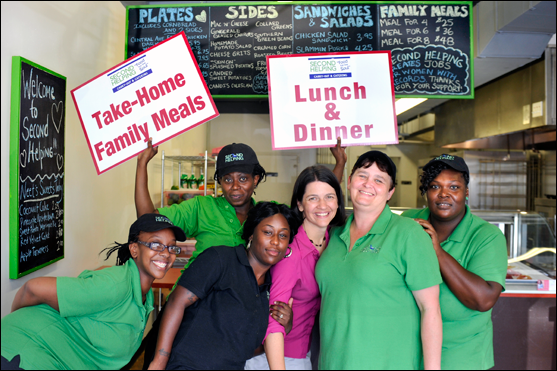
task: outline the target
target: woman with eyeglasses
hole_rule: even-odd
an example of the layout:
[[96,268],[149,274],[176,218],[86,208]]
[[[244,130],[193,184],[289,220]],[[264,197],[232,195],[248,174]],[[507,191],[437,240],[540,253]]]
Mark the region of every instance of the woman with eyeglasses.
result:
[[82,272],[77,278],[67,277],[42,277],[29,280],[17,292],[12,305],[12,313],[1,319],[1,370],[30,369],[119,369],[127,364],[140,346],[148,317],[153,308],[154,297],[151,287],[154,280],[163,278],[174,262],[180,248],[176,246],[176,240],[183,241],[186,237],[182,229],[173,225],[167,217],[156,214],[144,214],[135,221],[130,228],[128,242],[107,249],[106,260],[112,253],[117,252],[117,266],[99,270]]
[[286,205],[260,201],[249,213],[244,225],[242,238],[248,242],[247,246],[239,245],[235,247],[221,246],[210,247],[200,254],[180,278],[177,287],[170,297],[162,316],[155,356],[148,369],[243,369],[246,361],[252,356],[254,351],[262,342],[267,329],[269,313],[269,291],[271,280],[269,269],[286,255],[298,227],[298,219]]

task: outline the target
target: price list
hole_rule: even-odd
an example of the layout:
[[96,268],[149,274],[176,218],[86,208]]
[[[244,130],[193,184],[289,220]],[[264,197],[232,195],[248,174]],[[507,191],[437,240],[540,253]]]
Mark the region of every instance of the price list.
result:
[[220,7],[212,9],[211,30],[211,67],[207,81],[209,88],[213,94],[225,94],[231,90],[240,94],[268,94],[266,62],[266,55],[292,54],[292,26],[290,8],[270,5],[257,6]]
[[445,95],[469,95],[471,90],[470,44],[469,33],[463,34],[462,30],[466,29],[469,22],[468,6],[400,3],[396,5],[379,5],[379,23],[380,47],[383,51],[391,49],[395,90],[397,95],[424,95],[434,91],[438,94]]

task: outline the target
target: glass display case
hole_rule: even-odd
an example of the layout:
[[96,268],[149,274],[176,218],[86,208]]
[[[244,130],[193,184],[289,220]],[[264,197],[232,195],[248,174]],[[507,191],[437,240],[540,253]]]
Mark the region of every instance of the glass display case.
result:
[[[498,227],[506,237],[507,243],[507,251],[509,259],[520,257],[532,251],[532,254],[547,248],[555,249],[556,245],[556,240],[552,229],[545,218],[535,212],[471,210],[473,214]],[[555,278],[556,272],[556,256],[554,252],[544,251],[521,261],[525,264],[540,271],[551,278]],[[409,208],[402,208],[394,207],[390,209],[399,215]],[[347,210],[348,215],[352,214],[352,210]]]

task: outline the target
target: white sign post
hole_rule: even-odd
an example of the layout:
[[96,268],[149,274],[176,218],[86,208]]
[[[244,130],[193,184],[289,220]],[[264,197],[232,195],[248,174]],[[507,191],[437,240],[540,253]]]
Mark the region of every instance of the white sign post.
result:
[[154,147],[219,115],[184,33],[182,32],[127,60],[72,90],[72,95],[97,172],[100,174],[139,154],[147,145],[148,138],[152,136]]
[[330,147],[336,144],[336,138],[341,136],[342,144],[347,146],[381,144],[398,144],[398,135],[390,51],[369,52],[327,53],[267,56],[272,143],[273,150],[284,149]]

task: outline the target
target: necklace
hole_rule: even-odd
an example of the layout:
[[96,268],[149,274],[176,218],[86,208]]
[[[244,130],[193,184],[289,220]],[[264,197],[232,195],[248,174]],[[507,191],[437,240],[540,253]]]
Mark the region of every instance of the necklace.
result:
[[318,247],[322,247],[324,242],[325,242],[325,236],[324,236],[322,241],[321,244],[317,244],[312,240],[310,238],[310,242],[315,246]]

